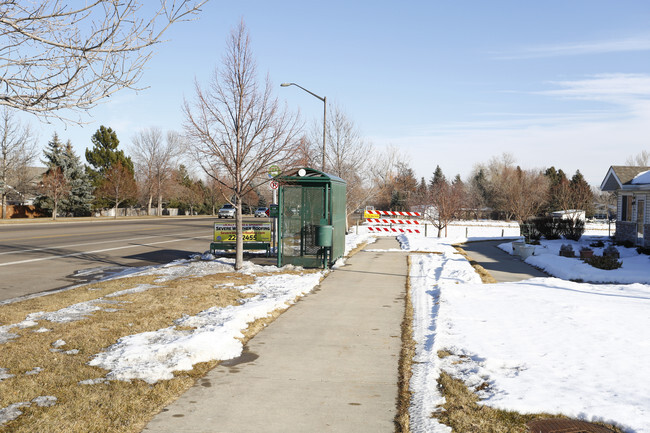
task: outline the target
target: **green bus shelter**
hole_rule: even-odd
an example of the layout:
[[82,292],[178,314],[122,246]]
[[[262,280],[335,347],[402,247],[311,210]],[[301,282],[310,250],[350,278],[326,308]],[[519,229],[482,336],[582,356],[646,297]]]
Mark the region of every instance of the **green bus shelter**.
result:
[[344,256],[345,248],[346,212],[346,182],[339,177],[310,168],[301,168],[284,174],[277,178],[279,184],[278,211],[278,266],[289,264],[305,267],[329,267],[339,258]]

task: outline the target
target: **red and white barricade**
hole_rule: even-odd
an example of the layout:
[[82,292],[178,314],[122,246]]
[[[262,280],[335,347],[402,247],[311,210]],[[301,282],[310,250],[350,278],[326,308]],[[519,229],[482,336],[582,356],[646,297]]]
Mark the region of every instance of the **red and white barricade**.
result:
[[420,212],[393,211],[365,210],[363,225],[369,233],[386,234],[398,234],[402,233],[417,234],[422,234],[426,231],[419,227],[421,223],[417,218],[423,217]]

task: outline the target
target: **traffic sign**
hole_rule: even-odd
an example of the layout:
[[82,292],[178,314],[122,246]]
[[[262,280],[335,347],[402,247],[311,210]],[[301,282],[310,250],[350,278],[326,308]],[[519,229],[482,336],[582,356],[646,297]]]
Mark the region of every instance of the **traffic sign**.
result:
[[269,183],[269,187],[274,190],[277,189],[278,189],[279,185],[277,181],[273,180],[272,179]]
[[270,177],[276,177],[281,174],[281,170],[280,170],[279,166],[275,165],[271,165],[269,168],[268,173]]

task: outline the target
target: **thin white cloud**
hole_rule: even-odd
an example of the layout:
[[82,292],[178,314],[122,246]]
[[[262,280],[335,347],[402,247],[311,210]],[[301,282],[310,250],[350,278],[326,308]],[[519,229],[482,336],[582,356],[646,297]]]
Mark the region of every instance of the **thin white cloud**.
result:
[[557,89],[544,91],[537,93],[548,95],[576,99],[611,102],[612,103],[624,105],[635,105],[638,101],[650,99],[650,75],[646,74],[604,74],[594,75],[581,80],[557,81],[550,83],[561,88]]
[[641,36],[605,41],[581,42],[574,42],[562,44],[551,44],[525,48],[521,52],[506,54],[501,54],[496,56],[497,59],[517,59],[540,58],[583,55],[621,52],[650,51],[650,35],[641,35]]

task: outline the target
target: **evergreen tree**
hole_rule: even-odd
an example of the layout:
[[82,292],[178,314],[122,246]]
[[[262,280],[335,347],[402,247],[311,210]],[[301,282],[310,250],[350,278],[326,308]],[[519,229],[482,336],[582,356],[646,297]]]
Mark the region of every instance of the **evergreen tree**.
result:
[[[89,178],[85,172],[78,156],[75,154],[70,141],[64,146],[61,142],[57,133],[54,133],[52,140],[48,142],[47,147],[44,151],[44,155],[45,159],[41,161],[49,168],[44,175],[48,176],[55,172],[60,173],[66,185],[67,192],[60,200],[57,207],[59,212],[70,214],[74,216],[85,216],[90,214],[93,197],[92,192],[92,186]],[[53,210],[54,206],[52,199],[45,194],[40,194],[35,201],[38,207],[48,210]]]
[[545,175],[549,181],[549,198],[544,210],[547,212],[551,212],[560,210],[562,206],[562,199],[563,191],[566,187],[568,180],[562,169],[556,170],[554,166],[552,166],[545,171]]
[[577,208],[584,210],[588,216],[592,216],[594,211],[594,196],[590,186],[578,169],[571,179],[569,183],[572,193],[573,199]]
[[102,125],[91,138],[91,142],[93,145],[93,149],[86,149],[85,155],[86,159],[90,166],[87,171],[93,182],[93,184],[96,188],[100,186],[107,172],[119,161],[125,169],[134,174],[134,167],[131,158],[126,156],[123,150],[118,150],[119,142],[115,131]]
[[[134,165],[130,157],[126,156],[123,150],[118,150],[119,142],[115,131],[102,125],[91,138],[93,149],[86,149],[85,156],[87,161],[91,167],[86,166],[86,171],[91,180],[96,192],[103,187],[106,177],[113,167],[119,163],[121,166],[120,170],[130,173],[131,178],[135,183],[134,169]],[[95,205],[99,207],[113,207],[115,203],[110,199],[110,195],[96,193]],[[130,196],[125,204],[131,203],[132,199]]]
[[61,206],[63,210],[75,216],[87,216],[91,214],[91,207],[94,199],[92,183],[81,162],[80,158],[75,154],[69,139],[64,150],[64,163],[63,172],[70,186],[70,195],[62,201]]
[[432,177],[430,180],[430,188],[432,188],[442,182],[446,182],[446,178],[443,173],[439,165],[437,165]]
[[[56,132],[53,135],[52,140],[47,143],[47,148],[43,151],[44,159],[40,161],[47,166],[47,170],[43,178],[51,177],[52,179],[56,175],[61,176],[63,172],[64,163],[63,146]],[[46,191],[42,191],[35,199],[34,202],[37,207],[52,212],[55,207],[55,203]]]

